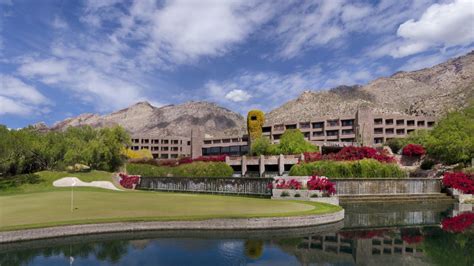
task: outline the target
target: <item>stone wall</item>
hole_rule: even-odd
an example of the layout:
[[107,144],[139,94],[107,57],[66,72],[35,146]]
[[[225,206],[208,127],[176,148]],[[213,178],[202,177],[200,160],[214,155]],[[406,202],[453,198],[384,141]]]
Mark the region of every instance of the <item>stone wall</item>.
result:
[[[441,178],[341,178],[333,179],[329,178],[331,182],[335,183],[336,189],[336,195],[341,196],[374,195],[386,195],[409,194],[431,194],[440,193],[441,189]],[[295,179],[302,182],[304,186],[310,177],[306,176],[297,176],[293,177],[284,177],[284,179]],[[280,178],[279,176],[274,179]]]
[[256,195],[263,196],[271,196],[271,190],[267,185],[274,180],[270,178],[188,178],[166,177],[142,177],[140,182],[137,187],[139,189],[163,191],[173,191],[213,193],[226,194]]

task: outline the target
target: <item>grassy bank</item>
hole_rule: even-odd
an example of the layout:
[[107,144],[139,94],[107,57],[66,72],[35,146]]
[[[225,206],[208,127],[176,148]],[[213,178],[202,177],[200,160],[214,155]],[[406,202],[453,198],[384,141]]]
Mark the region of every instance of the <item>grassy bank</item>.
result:
[[71,197],[71,188],[56,188],[51,185],[54,180],[67,176],[74,176],[88,182],[96,180],[102,180],[111,181],[111,173],[95,171],[88,173],[72,174],[64,172],[45,172],[38,173],[42,182],[34,184],[24,184],[18,187],[0,191],[0,231],[77,224],[129,221],[161,221],[184,220],[201,220],[215,218],[239,218],[291,216],[329,213],[339,211],[340,207],[326,204],[289,201],[278,201],[266,199],[198,194],[171,193],[140,191],[111,191],[94,188],[74,188],[74,212],[70,211]]
[[318,214],[339,211],[341,207],[324,204],[320,204],[239,197],[193,194],[142,192],[89,191],[78,188],[74,193],[74,212],[70,211],[71,191],[42,192],[0,196],[1,217],[0,222],[0,231],[74,224],[97,223],[121,221],[159,221],[182,220],[198,220],[214,218],[234,218],[273,217]]

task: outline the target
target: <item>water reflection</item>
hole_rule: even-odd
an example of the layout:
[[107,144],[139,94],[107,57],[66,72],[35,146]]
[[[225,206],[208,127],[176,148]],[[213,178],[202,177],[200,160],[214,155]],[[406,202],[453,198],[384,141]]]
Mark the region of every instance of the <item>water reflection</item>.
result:
[[[428,224],[423,224],[427,219],[399,219],[394,227],[393,212],[383,219],[379,217],[374,221],[368,220],[369,226],[363,227],[360,223],[353,227],[347,226],[342,227],[342,223],[318,227],[288,230],[248,231],[212,231],[148,232],[115,234],[75,237],[37,241],[14,243],[0,246],[0,265],[96,265],[296,265],[435,265],[474,265],[474,213],[462,213],[450,218],[451,208],[436,211],[422,206],[406,206],[402,209],[397,209],[398,217],[405,217],[399,213],[417,212],[425,208],[420,217],[432,217]],[[374,217],[373,213],[382,213],[393,207],[388,207],[384,210],[370,206],[356,208],[348,207],[347,217]]]

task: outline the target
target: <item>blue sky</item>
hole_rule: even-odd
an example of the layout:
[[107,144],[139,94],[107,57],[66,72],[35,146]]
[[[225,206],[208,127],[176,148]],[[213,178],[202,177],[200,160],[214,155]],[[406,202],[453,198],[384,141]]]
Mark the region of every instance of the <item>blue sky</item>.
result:
[[42,120],[49,124],[83,113],[109,113],[144,99],[157,106],[196,100],[211,101],[243,114],[252,107],[268,111],[297,96],[305,90],[319,90],[341,85],[364,84],[378,77],[387,76],[401,70],[413,70],[428,67],[468,52],[474,48],[474,0],[433,1],[423,0],[375,1],[323,0],[305,1],[182,0],[172,1],[135,0],[124,1],[112,0],[91,1],[47,0],[0,0],[0,123],[15,128]]

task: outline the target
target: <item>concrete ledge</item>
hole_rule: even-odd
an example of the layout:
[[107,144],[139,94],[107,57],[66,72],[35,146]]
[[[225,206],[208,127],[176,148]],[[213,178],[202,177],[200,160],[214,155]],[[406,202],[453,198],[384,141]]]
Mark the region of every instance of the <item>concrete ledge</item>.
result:
[[267,229],[291,228],[313,226],[327,224],[337,222],[344,219],[344,210],[328,214],[286,217],[251,218],[235,219],[213,219],[197,221],[175,221],[153,222],[124,222],[96,224],[74,225],[21,230],[0,232],[0,243],[6,243],[20,241],[41,239],[90,234],[125,232],[132,232],[158,230],[244,230]]

